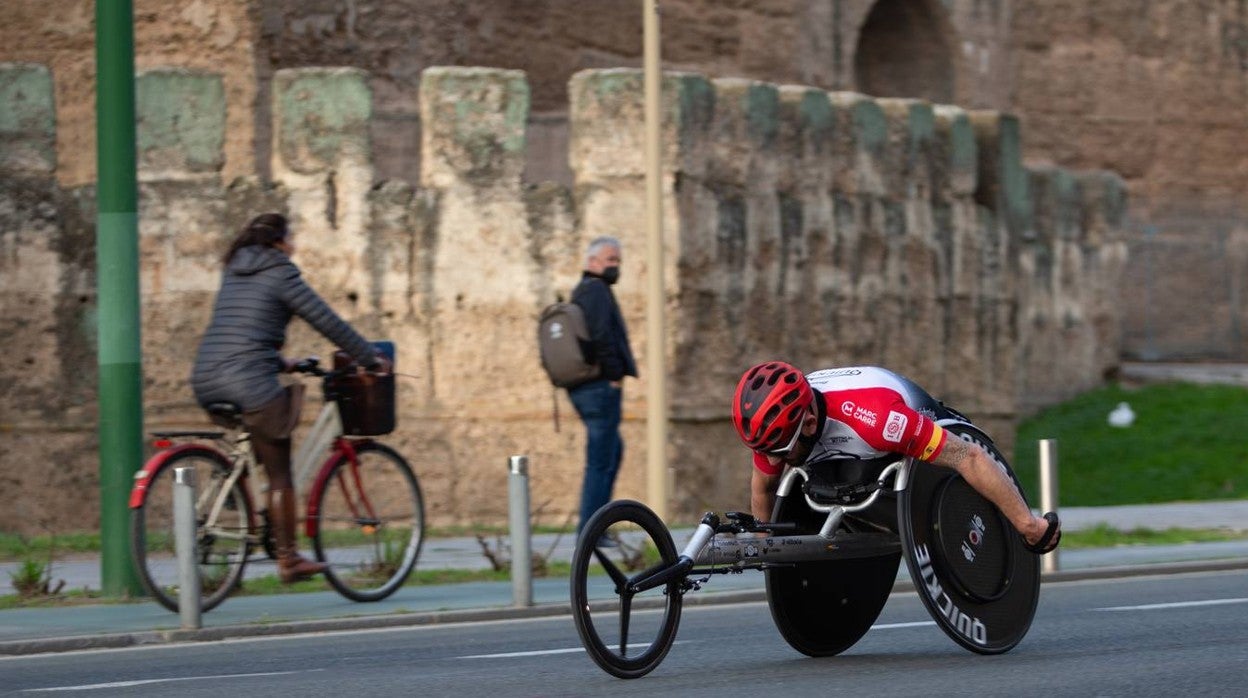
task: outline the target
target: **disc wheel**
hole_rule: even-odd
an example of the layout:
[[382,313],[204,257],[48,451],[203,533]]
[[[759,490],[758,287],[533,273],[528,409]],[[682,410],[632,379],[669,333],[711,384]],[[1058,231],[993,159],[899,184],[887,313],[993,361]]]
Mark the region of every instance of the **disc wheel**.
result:
[[[1025,550],[1022,539],[999,511],[952,470],[917,461],[913,462],[908,485],[897,501],[904,554],[918,595],[940,629],[960,646],[978,654],[1001,654],[1015,647],[1028,631],[1038,603],[1040,580],[1039,558]],[[951,438],[960,438],[980,446],[1019,485],[1008,464],[993,443],[976,431],[955,425],[948,428]]]
[[575,548],[570,576],[572,609],[576,627],[587,653],[598,666],[611,675],[627,679],[644,676],[658,666],[674,643],[682,607],[681,579],[640,592],[630,590],[630,585],[676,564],[677,555],[670,533],[654,512],[638,501],[618,500],[605,505],[586,522]]
[[[815,657],[833,656],[846,650],[866,634],[881,612],[893,588],[900,562],[900,553],[893,552],[873,557],[842,560],[798,563],[790,566],[777,566],[765,570],[767,599],[777,629],[788,644],[801,653]],[[811,511],[799,494],[777,499],[773,520],[780,522],[796,522],[806,525],[810,534],[817,531],[825,515]]]

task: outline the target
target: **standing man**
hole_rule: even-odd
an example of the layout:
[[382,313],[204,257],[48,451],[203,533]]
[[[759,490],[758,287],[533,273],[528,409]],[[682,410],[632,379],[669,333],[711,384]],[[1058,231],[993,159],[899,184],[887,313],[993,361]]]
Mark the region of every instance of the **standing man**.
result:
[[610,500],[624,448],[619,429],[622,407],[622,381],[625,376],[637,376],[636,364],[629,344],[625,322],[611,288],[618,280],[622,249],[617,238],[602,235],[588,245],[582,279],[572,293],[571,301],[583,309],[595,356],[602,371],[597,379],[569,389],[569,396],[587,430],[586,461],[579,514],[578,532],[595,512]]

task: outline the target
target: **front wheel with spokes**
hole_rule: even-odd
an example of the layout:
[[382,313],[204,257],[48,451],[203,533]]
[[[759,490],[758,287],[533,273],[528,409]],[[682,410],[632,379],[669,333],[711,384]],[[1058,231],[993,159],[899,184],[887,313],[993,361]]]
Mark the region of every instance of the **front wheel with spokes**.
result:
[[682,607],[681,577],[649,589],[637,589],[636,583],[670,568],[677,563],[677,555],[670,533],[654,512],[638,501],[620,500],[605,505],[588,520],[580,533],[573,558],[570,578],[572,609],[576,627],[587,653],[601,669],[619,678],[638,678],[652,671],[665,657],[675,640]]
[[351,452],[341,454],[328,464],[328,469],[310,496],[308,510],[313,545],[318,559],[327,564],[326,579],[340,594],[355,601],[377,601],[387,597],[404,584],[415,565],[423,542],[424,528],[423,498],[415,473],[404,458],[388,446],[372,441],[351,442]]
[[220,451],[204,446],[186,447],[168,458],[150,478],[142,504],[131,510],[131,552],[143,587],[161,605],[174,612],[179,612],[180,576],[174,545],[173,486],[176,468],[189,467],[195,471],[196,492],[195,513],[196,519],[197,567],[200,578],[201,601],[200,610],[206,612],[220,604],[241,581],[252,539],[252,516],[249,499],[239,481],[230,481],[231,464]]

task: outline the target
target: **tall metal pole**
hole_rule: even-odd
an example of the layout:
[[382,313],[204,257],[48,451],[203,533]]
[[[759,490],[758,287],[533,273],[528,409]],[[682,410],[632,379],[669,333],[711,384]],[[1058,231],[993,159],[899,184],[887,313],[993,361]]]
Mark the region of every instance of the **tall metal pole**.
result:
[[669,490],[666,453],[668,420],[665,355],[665,298],[660,156],[661,113],[660,108],[660,32],[657,1],[642,0],[644,39],[643,51],[646,193],[647,273],[647,342],[646,375],[648,388],[647,405],[647,493],[650,506],[661,519],[668,519]]
[[97,118],[97,248],[99,461],[101,520],[101,591],[106,595],[140,595],[142,591],[132,563],[128,542],[128,495],[133,473],[142,463],[142,389],[139,306],[133,13],[131,0],[100,0],[96,1]]

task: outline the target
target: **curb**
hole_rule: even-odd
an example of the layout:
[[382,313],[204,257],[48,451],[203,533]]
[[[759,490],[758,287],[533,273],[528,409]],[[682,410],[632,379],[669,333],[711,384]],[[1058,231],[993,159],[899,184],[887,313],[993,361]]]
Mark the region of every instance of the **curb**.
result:
[[[220,641],[230,639],[352,630],[358,630],[547,617],[570,615],[568,604],[557,603],[522,607],[503,607],[425,612],[410,612],[385,615],[227,626],[189,630],[145,631],[115,634],[30,639],[0,642],[0,656],[18,656],[100,649],[110,649],[159,644]],[[1152,565],[1109,567],[1064,571],[1042,575],[1042,583],[1061,583],[1091,580],[1241,570],[1248,569],[1248,559],[1232,559],[1163,563]],[[709,592],[686,596],[683,603],[690,606],[705,606],[766,601],[766,590]],[[913,582],[906,579],[896,581],[892,593],[912,593],[915,589]]]

